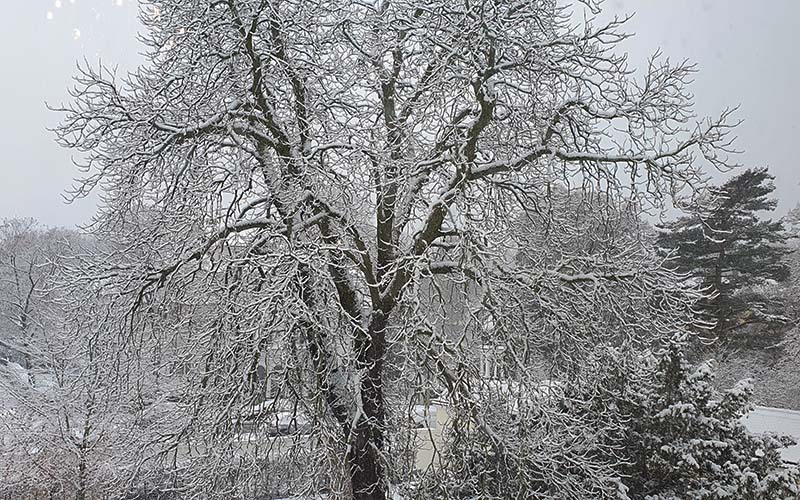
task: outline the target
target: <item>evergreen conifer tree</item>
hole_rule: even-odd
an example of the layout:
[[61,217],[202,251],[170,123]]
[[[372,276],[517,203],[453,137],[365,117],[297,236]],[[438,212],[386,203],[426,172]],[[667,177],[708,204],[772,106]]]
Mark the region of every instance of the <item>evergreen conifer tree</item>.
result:
[[778,201],[769,197],[775,188],[767,168],[749,169],[732,178],[719,187],[712,189],[706,205],[692,214],[660,226],[659,247],[674,253],[674,264],[679,270],[696,279],[709,291],[709,297],[700,305],[715,325],[715,332],[720,336],[747,324],[785,319],[771,312],[767,298],[753,287],[772,280],[782,282],[789,278],[789,268],[782,258],[790,251],[785,243],[789,237],[781,220],[761,220],[757,213],[774,210]]

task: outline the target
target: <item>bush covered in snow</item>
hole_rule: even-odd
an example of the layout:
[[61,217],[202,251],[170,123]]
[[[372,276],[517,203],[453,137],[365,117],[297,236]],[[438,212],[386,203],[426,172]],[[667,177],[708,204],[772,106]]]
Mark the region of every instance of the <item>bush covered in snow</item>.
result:
[[[485,434],[479,422],[470,424],[468,432],[461,429],[445,455],[441,471],[425,475],[430,480],[425,495],[440,498],[604,498],[622,500],[652,500],[795,499],[800,495],[800,474],[796,468],[783,465],[778,451],[792,441],[787,437],[749,435],[740,418],[750,410],[751,384],[745,380],[721,394],[714,393],[712,364],[706,362],[694,368],[685,360],[682,342],[673,342],[664,352],[640,363],[637,368],[621,365],[591,368],[596,378],[588,384],[564,384],[562,390],[526,404],[512,403],[519,411],[506,411],[509,406],[497,401],[481,410],[494,429],[503,429],[503,436]],[[519,402],[520,394],[507,394]]]
[[768,499],[797,498],[800,493],[800,476],[796,468],[784,468],[779,453],[780,448],[793,442],[789,438],[766,435],[760,436],[748,434],[740,418],[749,411],[752,386],[747,379],[718,395],[714,395],[712,366],[707,362],[693,368],[687,363],[680,343],[673,343],[655,364],[649,375],[628,386],[627,393],[618,402],[623,414],[627,415],[624,455],[627,463],[622,469],[628,497],[635,499],[661,500],[674,499]]

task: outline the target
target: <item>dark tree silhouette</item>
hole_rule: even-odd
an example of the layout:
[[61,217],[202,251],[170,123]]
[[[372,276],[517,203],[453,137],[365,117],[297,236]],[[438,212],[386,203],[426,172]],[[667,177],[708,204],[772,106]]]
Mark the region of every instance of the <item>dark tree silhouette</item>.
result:
[[775,321],[783,318],[769,313],[767,297],[752,288],[769,280],[781,282],[789,278],[789,268],[782,258],[791,251],[786,246],[788,235],[781,220],[761,220],[757,212],[774,211],[778,201],[769,197],[775,188],[767,167],[747,170],[725,182],[722,186],[712,189],[709,197],[695,213],[660,226],[659,246],[675,253],[674,262],[678,269],[699,280],[711,294],[702,304],[704,311],[715,324],[715,334],[721,335],[750,323]]

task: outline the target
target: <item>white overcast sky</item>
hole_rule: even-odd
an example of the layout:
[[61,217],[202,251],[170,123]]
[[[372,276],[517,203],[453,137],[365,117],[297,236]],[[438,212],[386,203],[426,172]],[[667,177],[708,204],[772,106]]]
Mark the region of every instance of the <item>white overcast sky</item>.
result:
[[[800,70],[797,32],[800,27],[800,0],[606,0],[605,13],[637,13],[627,29],[637,35],[625,44],[633,66],[641,68],[648,55],[659,49],[673,60],[687,58],[697,63],[699,71],[692,86],[699,115],[715,115],[728,106],[741,106],[737,116],[745,120],[738,131],[737,147],[745,151],[737,160],[748,166],[768,166],[775,175],[781,215],[800,201],[800,169],[796,163],[800,144],[797,123],[800,119],[800,97],[796,92]],[[71,163],[71,153],[56,146],[48,129],[58,123],[58,116],[45,108],[45,101],[55,104],[65,101],[77,60],[115,64],[125,71],[141,63],[140,46],[136,40],[138,7],[134,0],[1,0],[4,6],[0,34],[0,150],[3,154],[0,166],[0,217],[33,216],[48,225],[71,225],[88,221],[94,211],[95,200],[89,199],[65,206],[61,196],[78,173]]]

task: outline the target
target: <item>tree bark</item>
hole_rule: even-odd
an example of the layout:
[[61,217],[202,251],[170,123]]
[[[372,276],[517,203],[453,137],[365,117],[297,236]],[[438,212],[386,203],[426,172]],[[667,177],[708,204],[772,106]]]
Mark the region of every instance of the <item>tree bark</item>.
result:
[[387,487],[384,476],[383,464],[385,409],[383,393],[383,371],[385,348],[385,334],[388,315],[381,310],[373,312],[364,344],[357,345],[358,365],[361,374],[360,389],[360,403],[353,426],[347,458],[350,474],[353,497],[357,500],[382,500],[386,499]]
[[78,487],[75,496],[76,500],[86,500],[86,469],[85,454],[85,450],[83,446],[81,446],[80,451],[80,457],[78,465]]

